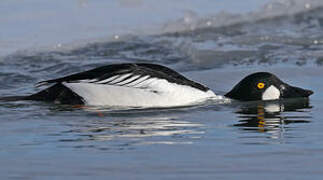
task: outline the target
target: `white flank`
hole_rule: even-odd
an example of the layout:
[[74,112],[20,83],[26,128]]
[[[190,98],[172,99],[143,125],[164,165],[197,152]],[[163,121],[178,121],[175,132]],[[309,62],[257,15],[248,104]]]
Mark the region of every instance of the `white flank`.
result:
[[262,96],[262,100],[272,100],[279,99],[280,95],[280,92],[275,86],[271,85],[271,86],[267,88],[264,92]]
[[163,107],[182,106],[195,104],[206,100],[207,99],[216,97],[216,95],[210,90],[206,92],[200,90],[189,86],[181,85],[174,83],[170,83],[166,80],[154,78],[152,78],[145,81],[139,83],[142,85],[137,87],[121,86],[106,84],[84,83],[62,83],[80,96],[85,100],[85,104],[89,105],[110,106],[135,107]]

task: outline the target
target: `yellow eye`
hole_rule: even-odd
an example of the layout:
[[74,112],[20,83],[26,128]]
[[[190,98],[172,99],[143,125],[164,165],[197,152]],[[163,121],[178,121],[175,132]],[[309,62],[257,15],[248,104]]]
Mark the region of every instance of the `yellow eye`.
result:
[[263,83],[258,83],[257,85],[258,89],[263,89],[265,86],[265,84]]

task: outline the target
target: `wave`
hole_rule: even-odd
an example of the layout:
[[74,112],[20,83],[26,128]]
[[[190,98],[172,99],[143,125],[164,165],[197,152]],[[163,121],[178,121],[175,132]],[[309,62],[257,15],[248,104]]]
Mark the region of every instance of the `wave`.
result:
[[[238,66],[254,64],[266,64],[270,65],[282,63],[301,66],[310,64],[323,65],[323,38],[321,34],[323,25],[323,2],[318,0],[277,0],[266,4],[258,10],[245,13],[237,13],[221,12],[200,17],[194,12],[186,13],[184,17],[155,27],[142,34],[120,34],[100,40],[95,39],[80,43],[71,43],[48,49],[22,50],[1,59],[8,64],[25,65],[29,67],[31,72],[40,72],[44,69],[56,73],[68,73],[78,70],[79,65],[93,67],[103,64],[126,62],[153,62],[172,66],[182,71],[198,69],[218,68],[228,65]],[[38,63],[38,67],[30,66],[30,63]]]

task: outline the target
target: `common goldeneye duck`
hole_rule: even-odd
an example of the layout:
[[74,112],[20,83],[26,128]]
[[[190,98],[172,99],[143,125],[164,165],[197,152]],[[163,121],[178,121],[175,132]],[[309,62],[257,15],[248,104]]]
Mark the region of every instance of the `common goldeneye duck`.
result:
[[[20,96],[0,98],[0,100],[30,100],[54,102],[62,104],[104,106],[133,107],[169,107],[193,105],[209,99],[222,99],[222,96],[218,96],[206,86],[190,80],[173,70],[164,66],[153,64],[140,63],[136,64],[130,63],[125,64],[117,64],[100,67],[87,71],[74,74],[56,79],[39,82],[36,86],[42,86],[52,84],[54,85],[33,95],[27,96]],[[279,79],[271,73],[259,72],[248,76],[242,80],[228,93],[224,96],[230,98],[244,101],[259,100],[271,100],[283,98],[303,97],[307,97],[313,93],[312,91],[290,86]]]
[[275,100],[284,98],[288,98],[307,97],[314,93],[313,91],[304,89],[297,87],[291,86],[284,82],[274,75],[270,73],[266,72],[258,72],[253,74],[249,75],[243,79],[229,92],[225,95],[226,97],[242,101],[265,100]]
[[23,98],[26,100],[32,100],[51,101],[63,104],[81,104],[99,106],[141,107],[169,107],[190,105],[204,101],[207,99],[217,97],[208,87],[190,80],[173,70],[164,66],[153,64],[143,64],[145,63],[133,64],[117,64],[104,66],[87,71],[52,80],[42,81],[35,86],[41,86],[50,84],[54,85],[40,92]]

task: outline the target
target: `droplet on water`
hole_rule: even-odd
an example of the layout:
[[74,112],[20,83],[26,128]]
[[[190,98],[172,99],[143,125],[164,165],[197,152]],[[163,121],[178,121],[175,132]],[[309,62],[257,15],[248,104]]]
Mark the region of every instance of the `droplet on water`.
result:
[[190,23],[191,21],[192,20],[188,17],[185,17],[184,20],[185,23]]
[[311,8],[311,4],[307,3],[305,5],[306,10],[307,9]]

